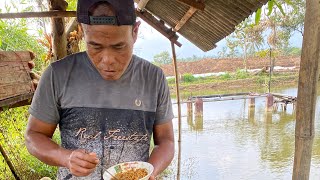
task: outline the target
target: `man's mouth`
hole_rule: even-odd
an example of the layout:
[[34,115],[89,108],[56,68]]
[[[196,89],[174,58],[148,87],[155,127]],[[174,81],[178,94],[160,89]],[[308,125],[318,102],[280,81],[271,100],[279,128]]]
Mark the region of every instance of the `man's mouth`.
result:
[[106,76],[114,76],[116,72],[115,70],[103,70],[102,73]]

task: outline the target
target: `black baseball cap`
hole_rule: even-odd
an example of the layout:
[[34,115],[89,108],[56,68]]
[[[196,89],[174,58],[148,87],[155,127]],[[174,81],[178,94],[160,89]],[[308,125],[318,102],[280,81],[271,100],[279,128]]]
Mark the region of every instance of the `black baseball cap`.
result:
[[[92,25],[116,25],[120,26],[121,25],[132,25],[135,23],[136,19],[134,1],[132,0],[78,0],[77,11],[77,18],[79,23],[87,24]],[[108,2],[112,7],[115,12],[115,16],[90,16],[89,9],[93,6],[102,2]]]

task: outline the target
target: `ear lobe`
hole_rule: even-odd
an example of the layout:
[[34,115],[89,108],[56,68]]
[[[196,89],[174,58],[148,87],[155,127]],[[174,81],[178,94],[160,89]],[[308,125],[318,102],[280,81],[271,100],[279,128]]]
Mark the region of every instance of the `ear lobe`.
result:
[[138,20],[133,26],[133,34],[134,42],[136,42],[138,36],[139,28],[141,24],[140,20],[139,22]]

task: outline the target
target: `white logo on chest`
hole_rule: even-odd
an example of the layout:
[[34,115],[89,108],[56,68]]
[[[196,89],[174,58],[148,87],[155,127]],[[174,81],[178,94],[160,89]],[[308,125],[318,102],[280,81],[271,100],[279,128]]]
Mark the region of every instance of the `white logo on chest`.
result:
[[135,105],[140,107],[142,103],[142,101],[138,99],[135,100]]

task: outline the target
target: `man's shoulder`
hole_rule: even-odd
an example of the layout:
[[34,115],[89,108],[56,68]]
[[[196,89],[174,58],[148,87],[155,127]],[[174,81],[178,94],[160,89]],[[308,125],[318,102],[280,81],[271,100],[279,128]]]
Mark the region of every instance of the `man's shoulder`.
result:
[[60,60],[56,61],[52,63],[51,62],[51,66],[55,69],[67,69],[71,66],[85,58],[86,54],[86,52],[81,52],[77,53],[74,54],[70,55],[69,55],[65,57]]
[[138,56],[134,55],[133,54],[133,58],[135,63],[135,68],[139,68],[140,69],[144,72],[146,73],[150,73],[163,74],[163,72],[161,68],[153,64],[147,60],[144,59]]

